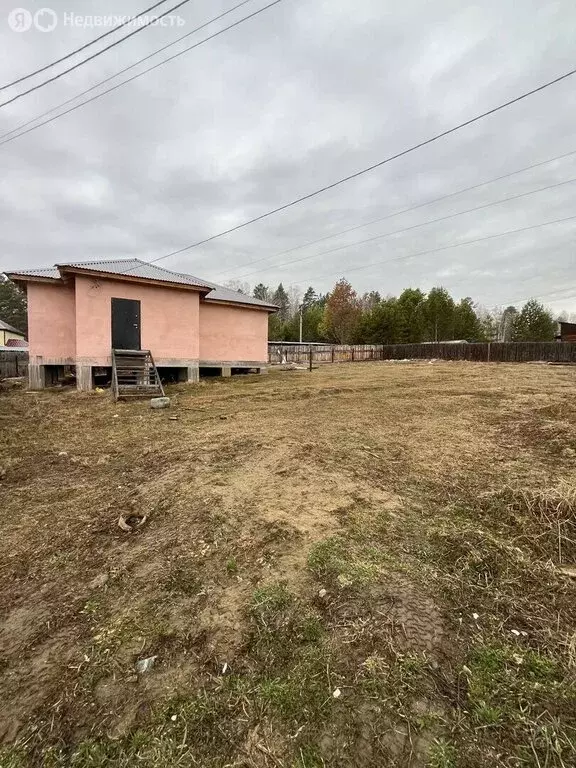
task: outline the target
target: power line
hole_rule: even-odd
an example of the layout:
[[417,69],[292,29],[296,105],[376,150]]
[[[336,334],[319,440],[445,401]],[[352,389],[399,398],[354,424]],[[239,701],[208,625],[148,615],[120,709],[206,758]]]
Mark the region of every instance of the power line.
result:
[[[75,101],[79,98],[91,92],[101,86],[152,58],[165,50],[172,47],[187,38],[245,5],[254,0],[244,0],[231,8],[216,16],[182,36],[158,49],[92,86],[28,121],[0,136],[0,141],[5,138],[33,124],[42,118]],[[26,134],[22,133],[9,140],[16,139]],[[30,130],[41,127],[43,123]]]
[[350,248],[369,243],[385,238],[417,229],[421,227],[455,218],[465,214],[488,208],[499,204],[529,196],[544,191],[576,182],[576,177],[568,180],[560,182],[534,190],[503,198],[489,203],[484,204],[435,219],[423,222],[390,232],[378,235],[331,249],[279,264],[273,265],[263,270],[256,270],[239,276],[238,279],[243,279],[256,273],[267,272],[304,261],[316,258]]
[[4,107],[29,94],[40,89],[77,69],[111,49],[119,45],[145,29],[157,20],[162,18],[172,13],[190,1],[191,0],[181,0],[178,4],[169,9],[154,19],[100,50],[78,63],[41,83],[36,85],[4,102],[0,103],[0,108]]
[[[518,233],[537,229],[543,227],[569,221],[576,219],[576,215],[571,216],[507,231],[469,240],[451,244],[410,254],[405,254],[382,261],[345,269],[346,273],[363,270],[372,267],[379,267],[385,264],[435,253],[459,247],[502,237]],[[306,281],[308,283],[312,280],[318,280],[342,274],[343,270],[314,277]],[[301,282],[295,284],[298,285],[304,284]]]
[[[551,296],[554,296],[559,293],[563,293],[570,292],[576,290],[576,286],[572,286],[564,289],[557,289],[548,293],[544,294],[534,295],[518,299],[506,301],[501,303],[504,304],[511,305],[528,301],[532,298],[539,298],[537,299],[547,298]],[[562,301],[569,300],[576,297],[573,295],[568,296],[561,296],[557,299],[553,298],[549,301]]]
[[274,1],[254,12],[246,16],[213,34],[149,68],[114,86],[47,120],[12,137],[0,142],[0,146],[16,139],[36,129],[52,122],[107,94],[116,90],[126,84],[133,81],[147,73],[154,70],[167,63],[215,38],[247,21],[283,1],[281,0],[274,0]]
[[[568,288],[560,289],[556,289],[550,292],[542,294],[533,294],[527,297],[517,299],[501,301],[495,306],[508,306],[523,303],[532,299],[542,299],[557,295],[559,293],[564,293],[574,291],[576,290],[576,285]],[[576,297],[576,293],[575,295],[561,296],[558,299],[554,298],[550,299],[551,302],[569,300]],[[453,288],[446,289],[452,292]]]
[[270,256],[267,256],[233,267],[234,271],[238,268],[245,267],[282,256],[359,229],[384,221],[402,214],[414,211],[427,206],[508,178],[526,171],[576,154],[576,150],[533,164],[512,172],[491,179],[424,202],[413,206],[396,211],[379,218],[325,236],[299,245]]
[[141,16],[154,10],[169,0],[161,0],[155,4],[129,18],[124,22],[116,26],[112,29],[95,38],[84,45],[78,48],[66,55],[48,64],[43,67],[0,87],[0,91],[4,90],[25,81],[65,61],[117,31]]
[[356,172],[274,209],[214,235],[154,259],[150,263],[156,262],[182,253],[226,235],[239,230],[249,225],[273,215],[339,186],[345,183],[415,151],[455,132],[543,90],[576,74],[576,69],[573,69],[539,86],[493,108],[455,126],[390,156],[368,167]]
[[[451,291],[455,289],[454,288],[472,280],[474,280],[476,276],[472,273],[454,282],[450,280],[450,284],[445,286]],[[497,265],[501,263],[501,258],[497,258],[483,263],[483,266],[488,266]],[[562,290],[573,290],[573,288],[569,288],[567,289],[556,289],[555,293],[559,292]],[[524,278],[521,282],[524,283],[528,282],[528,278]],[[545,273],[549,276],[549,272]],[[538,274],[536,277],[540,277]],[[519,299],[518,301],[523,301]]]

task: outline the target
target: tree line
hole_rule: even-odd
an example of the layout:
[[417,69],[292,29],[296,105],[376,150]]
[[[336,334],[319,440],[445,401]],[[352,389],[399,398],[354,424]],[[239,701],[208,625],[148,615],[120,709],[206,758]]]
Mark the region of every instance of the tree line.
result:
[[[302,323],[302,341],[317,342],[373,344],[414,343],[457,340],[476,341],[554,341],[558,319],[574,319],[564,315],[556,317],[535,299],[528,300],[520,310],[513,306],[488,310],[467,297],[456,302],[444,287],[433,287],[427,294],[419,289],[407,288],[398,296],[382,296],[377,290],[358,294],[347,280],[341,278],[329,293],[319,295],[311,286],[303,293],[291,286],[287,291],[281,283],[274,289],[260,283],[251,291],[249,284],[232,281],[227,287],[277,305],[280,309],[269,318],[269,340],[274,341],[299,341]],[[27,326],[26,296],[11,282],[0,278],[0,319],[26,332]]]
[[[274,341],[300,341],[300,323],[302,323],[302,341],[325,342],[344,344],[385,344],[435,342],[459,340],[473,341],[553,341],[556,335],[558,318],[535,299],[528,300],[520,310],[513,306],[488,310],[476,303],[469,297],[456,301],[444,287],[434,287],[427,294],[419,289],[407,288],[398,296],[383,296],[376,290],[359,295],[347,280],[341,278],[329,293],[317,294],[311,286],[303,294],[292,288],[287,291],[281,283],[274,290],[260,282],[252,291],[254,297],[276,304],[280,310],[269,319],[269,340]],[[249,286],[232,282],[228,286],[245,293],[250,293]]]

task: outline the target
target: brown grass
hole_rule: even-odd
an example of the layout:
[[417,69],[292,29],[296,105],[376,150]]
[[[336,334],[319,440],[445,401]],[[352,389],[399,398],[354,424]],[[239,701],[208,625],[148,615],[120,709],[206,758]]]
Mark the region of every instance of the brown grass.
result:
[[[335,366],[172,388],[173,408],[154,413],[145,402],[113,404],[106,394],[79,395],[71,391],[0,393],[0,614],[0,765],[151,766],[433,766],[568,766],[576,764],[574,675],[576,607],[574,581],[558,568],[576,564],[576,409],[572,407],[576,375],[570,368],[523,365],[377,363]],[[131,514],[148,515],[145,525],[133,534],[122,531],[116,521]],[[136,675],[136,660],[156,655],[152,671]]]

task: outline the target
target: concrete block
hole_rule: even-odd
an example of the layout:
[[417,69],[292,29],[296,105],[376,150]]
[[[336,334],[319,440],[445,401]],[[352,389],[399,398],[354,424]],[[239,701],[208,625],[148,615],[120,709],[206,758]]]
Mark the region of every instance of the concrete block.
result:
[[150,407],[153,409],[161,409],[169,407],[171,402],[169,397],[159,397],[157,398],[152,398],[150,401]]
[[150,408],[156,408],[154,409],[163,408],[170,408],[170,397],[153,397],[150,401]]
[[231,377],[232,375],[232,368],[230,367],[222,367],[221,370],[221,376],[224,377]]

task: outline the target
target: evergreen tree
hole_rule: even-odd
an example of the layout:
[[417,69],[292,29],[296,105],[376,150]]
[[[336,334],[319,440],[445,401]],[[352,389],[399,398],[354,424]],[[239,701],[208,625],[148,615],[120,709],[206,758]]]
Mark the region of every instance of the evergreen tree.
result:
[[545,307],[535,299],[532,299],[525,304],[520,312],[515,316],[513,326],[513,341],[553,341],[555,337],[557,324],[551,313],[545,309]]
[[26,334],[27,332],[27,305],[26,294],[19,290],[14,283],[6,279],[4,281],[0,275],[0,319],[16,328]]
[[390,344],[397,343],[399,336],[399,318],[398,301],[394,297],[378,302],[370,311],[364,313],[358,327],[356,339],[357,343],[372,344]]
[[424,315],[426,323],[426,340],[436,342],[454,339],[454,323],[455,305],[453,300],[447,290],[442,287],[435,287],[429,292],[424,304]]
[[289,298],[281,282],[273,295],[272,303],[278,306],[279,308],[277,315],[282,322],[286,322],[289,318],[290,314],[290,303]]
[[[292,313],[288,321],[284,323],[284,340],[289,341],[298,342],[300,338],[300,312]],[[303,340],[308,339],[303,331]]]
[[258,283],[260,284],[256,285],[253,291],[253,297],[261,300],[271,302],[270,293],[268,287],[262,283]]
[[318,299],[318,297],[315,291],[312,286],[309,286],[306,291],[303,298],[302,303],[305,308],[312,306]]
[[268,337],[269,341],[285,341],[284,334],[284,325],[276,312],[269,315],[268,328]]
[[459,302],[454,309],[454,319],[453,338],[462,340],[473,341],[478,341],[483,339],[484,335],[479,318],[474,307],[473,301],[470,297],[466,297]]
[[413,289],[409,288],[404,290],[397,299],[397,343],[418,343],[422,341],[424,337],[424,327],[425,323],[424,312],[424,306],[425,294],[418,289]]
[[310,341],[317,341],[319,342],[327,340],[321,329],[324,313],[324,306],[325,302],[317,301],[310,306],[306,308],[303,314],[303,340]]

